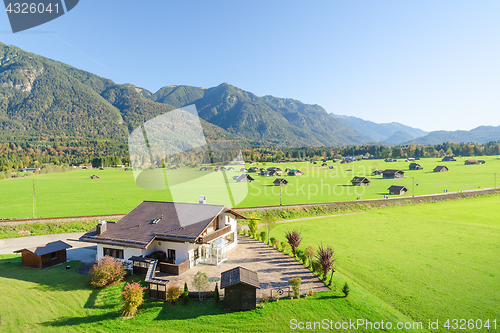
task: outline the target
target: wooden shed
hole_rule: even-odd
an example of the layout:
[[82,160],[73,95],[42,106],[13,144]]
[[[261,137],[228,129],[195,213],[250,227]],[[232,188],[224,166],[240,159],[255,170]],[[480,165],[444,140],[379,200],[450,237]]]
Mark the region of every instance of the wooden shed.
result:
[[288,182],[286,179],[281,178],[277,178],[273,181],[273,185],[276,186],[287,186]]
[[434,168],[433,172],[446,172],[450,170],[445,166],[436,166],[438,167]]
[[371,181],[365,177],[354,177],[351,181],[352,185],[355,186],[367,186],[371,184]]
[[99,176],[95,175],[90,176],[91,179],[99,179]]
[[388,170],[384,170],[382,174],[384,179],[394,179],[403,178],[404,176],[404,172],[400,170],[396,170],[386,169]]
[[255,272],[242,267],[236,267],[232,269],[221,273],[221,289],[224,289],[224,308],[227,310],[252,310],[256,308],[256,289],[260,289],[260,284],[258,278],[258,274]]
[[393,185],[389,188],[388,188],[390,196],[391,195],[403,195],[407,193],[408,191],[408,189],[404,186],[399,186]]
[[238,182],[253,182],[256,180],[249,175],[247,174],[243,174],[234,179]]
[[47,244],[36,247],[20,249],[21,250],[14,251],[14,253],[22,253],[22,266],[32,268],[41,269],[53,266],[62,263],[66,262],[67,258],[66,253],[66,249],[71,248],[72,246],[62,241],[55,241]]
[[409,166],[409,170],[423,170],[423,167],[419,164],[415,163],[411,163]]

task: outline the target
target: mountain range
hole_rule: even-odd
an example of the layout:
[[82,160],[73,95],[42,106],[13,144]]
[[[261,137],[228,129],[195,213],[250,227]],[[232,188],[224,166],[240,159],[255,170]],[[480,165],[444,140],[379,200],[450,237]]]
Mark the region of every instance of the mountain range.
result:
[[57,137],[80,139],[111,139],[125,141],[131,131],[144,122],[166,112],[192,104],[196,106],[206,136],[212,140],[236,141],[246,146],[279,146],[290,147],[313,146],[342,146],[381,142],[389,144],[398,144],[404,142],[427,143],[440,143],[457,139],[461,141],[487,141],[500,139],[500,127],[481,127],[472,131],[447,132],[443,131],[428,133],[419,129],[397,123],[379,124],[354,117],[329,114],[321,106],[302,103],[298,100],[268,96],[261,97],[226,83],[210,88],[186,86],[165,86],[154,93],[131,84],[117,84],[110,80],[50,59],[24,51],[16,47],[0,43],[0,139],[44,138]]
[[331,113],[332,117],[360,131],[370,138],[372,141],[385,142],[393,144],[396,144],[409,141],[415,138],[427,135],[429,133],[419,129],[404,125],[396,122],[388,123],[378,123],[351,116],[338,115]]

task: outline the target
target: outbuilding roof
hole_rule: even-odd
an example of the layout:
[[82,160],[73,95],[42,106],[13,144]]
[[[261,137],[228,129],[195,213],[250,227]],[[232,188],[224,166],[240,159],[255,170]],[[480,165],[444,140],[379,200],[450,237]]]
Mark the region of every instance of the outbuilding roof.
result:
[[71,248],[72,248],[72,246],[62,241],[54,241],[56,242],[51,242],[44,245],[39,246],[35,247],[21,249],[16,251],[13,252],[15,253],[20,253],[24,251],[28,251],[38,256],[39,256]]
[[389,188],[387,189],[390,191],[399,192],[403,190],[405,191],[409,191],[408,190],[405,186],[399,186],[393,185]]
[[221,273],[221,288],[225,288],[241,283],[260,289],[260,284],[258,278],[258,274],[255,272],[239,266],[227,271]]

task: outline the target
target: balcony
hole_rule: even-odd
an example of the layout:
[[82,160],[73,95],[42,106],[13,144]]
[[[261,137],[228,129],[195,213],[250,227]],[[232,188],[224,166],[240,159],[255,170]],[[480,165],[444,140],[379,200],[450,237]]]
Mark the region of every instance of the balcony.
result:
[[227,233],[231,232],[231,225],[229,225],[221,229],[216,230],[213,232],[202,237],[201,240],[203,243],[207,243]]

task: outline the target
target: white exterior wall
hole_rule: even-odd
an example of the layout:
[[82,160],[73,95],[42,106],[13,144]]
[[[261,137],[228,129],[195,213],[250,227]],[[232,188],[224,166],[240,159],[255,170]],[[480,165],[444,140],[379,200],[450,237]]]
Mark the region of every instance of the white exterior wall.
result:
[[168,249],[175,250],[175,260],[173,264],[178,265],[189,259],[188,258],[188,252],[190,243],[165,241],[159,240],[154,240],[150,245],[147,250],[147,254],[151,253],[155,251],[164,251],[168,256]]
[[227,247],[228,250],[230,250],[237,246],[237,221],[232,214],[225,214],[226,216],[226,224],[230,224],[231,226],[231,232],[234,233],[233,238],[234,238],[234,242]]
[[144,255],[146,250],[136,248],[122,247],[118,246],[101,244],[97,244],[97,249],[96,260],[99,260],[104,257],[103,247],[104,248],[120,249],[124,251],[123,257],[123,261],[125,261],[132,262],[127,260],[133,256],[139,256]]

